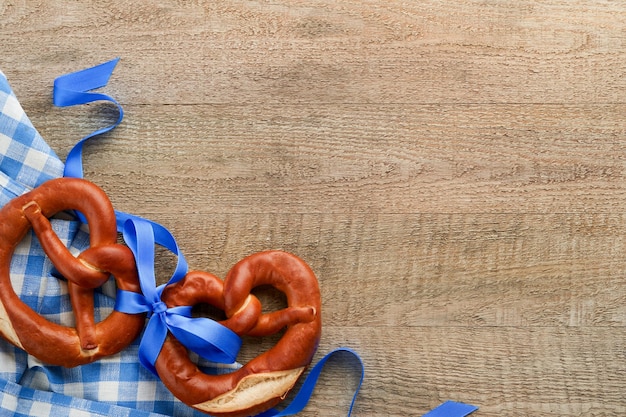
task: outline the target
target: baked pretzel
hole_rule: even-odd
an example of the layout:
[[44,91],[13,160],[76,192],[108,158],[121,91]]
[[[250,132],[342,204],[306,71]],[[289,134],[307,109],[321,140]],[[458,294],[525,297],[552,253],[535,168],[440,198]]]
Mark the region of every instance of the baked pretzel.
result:
[[[60,178],[51,180],[23,195],[12,200],[0,210],[0,335],[16,346],[48,364],[71,367],[95,361],[101,357],[117,353],[131,343],[140,333],[145,322],[145,314],[128,314],[115,311],[99,323],[95,323],[93,290],[101,285],[113,275],[119,289],[135,292],[141,292],[133,255],[128,247],[116,243],[117,234],[114,210],[105,193],[97,186],[85,180],[73,178]],[[10,276],[10,263],[16,247],[32,227],[39,239],[42,247],[57,269],[68,281],[68,289],[76,319],[76,328],[63,326],[49,321],[36,313],[18,297],[12,286]],[[52,229],[49,218],[60,212],[71,209],[78,210],[86,217],[90,233],[90,247],[76,257],[71,254]]]
[[[255,415],[274,406],[284,398],[310,363],[318,346],[321,333],[321,302],[319,286],[314,273],[306,263],[294,255],[280,251],[267,251],[251,255],[238,262],[230,271],[223,282],[215,276],[205,272],[191,271],[180,281],[165,288],[161,298],[168,307],[185,306],[206,303],[224,311],[228,319],[219,322],[241,336],[265,336],[277,333],[286,327],[285,332],[274,347],[253,359],[235,372],[221,375],[206,375],[189,358],[186,348],[171,335],[168,336],[156,361],[155,367],[162,381],[175,396],[191,407],[218,417],[234,417]],[[287,306],[284,310],[263,314],[259,299],[251,294],[251,289],[261,285],[270,285],[287,295]]]

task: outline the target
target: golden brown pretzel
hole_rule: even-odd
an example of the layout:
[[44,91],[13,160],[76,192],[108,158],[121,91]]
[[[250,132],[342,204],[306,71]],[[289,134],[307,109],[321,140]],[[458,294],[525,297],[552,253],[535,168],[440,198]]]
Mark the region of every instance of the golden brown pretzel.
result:
[[[99,323],[94,323],[93,306],[93,290],[113,275],[119,288],[127,291],[140,292],[139,284],[133,255],[127,247],[116,243],[117,235],[114,210],[105,193],[97,186],[85,180],[72,178],[61,178],[48,181],[39,187],[11,201],[0,210],[0,335],[45,363],[70,367],[91,362],[101,357],[119,352],[137,337],[145,322],[145,314],[132,315],[115,311]],[[68,281],[68,288],[76,318],[76,328],[66,327],[50,322],[37,314],[17,296],[10,281],[10,263],[16,247],[32,227],[42,246],[56,268]],[[77,257],[73,256],[54,233],[48,219],[59,212],[71,209],[78,210],[86,217],[90,231],[90,247]]]
[[[305,369],[310,364],[317,347],[321,333],[321,303],[319,285],[313,272],[306,263],[294,255],[280,251],[268,251],[251,255],[243,259],[232,268],[223,282],[213,275],[204,272],[192,271],[181,281],[165,288],[162,299],[169,307],[207,303],[225,311],[227,319],[220,322],[240,335],[266,336],[286,328],[285,332],[274,347],[253,359],[235,372],[218,376],[204,374],[188,357],[186,349],[172,336],[168,336],[158,357],[155,366],[161,379],[174,395],[189,406],[215,416],[234,417],[255,415],[272,407],[283,399]],[[262,314],[260,301],[249,292],[259,285],[270,285],[283,292],[287,299],[287,308],[271,313]]]

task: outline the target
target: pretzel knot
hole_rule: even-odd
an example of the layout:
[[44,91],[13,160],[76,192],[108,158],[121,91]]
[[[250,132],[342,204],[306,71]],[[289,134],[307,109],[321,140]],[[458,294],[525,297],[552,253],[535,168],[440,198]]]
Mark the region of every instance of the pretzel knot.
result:
[[[283,399],[312,360],[318,345],[321,333],[321,300],[318,282],[313,272],[305,262],[294,255],[280,251],[267,251],[251,255],[238,262],[230,271],[223,282],[212,274],[198,271],[190,271],[184,279],[165,288],[161,297],[169,308],[179,306],[206,303],[224,311],[227,319],[219,322],[241,336],[267,336],[286,329],[276,345],[253,359],[235,372],[221,375],[206,375],[189,359],[185,347],[170,334],[167,338],[156,361],[155,366],[160,378],[172,393],[187,405],[215,416],[233,417],[254,415],[272,407]],[[263,313],[260,300],[250,293],[256,286],[269,285],[284,293],[287,299],[287,307],[279,311]]]
[[[95,323],[93,290],[101,285],[113,275],[119,289],[134,292],[141,292],[133,255],[129,248],[118,243],[114,210],[107,196],[99,187],[85,180],[73,178],[60,178],[46,182],[39,187],[11,201],[0,210],[0,334],[11,343],[48,364],[70,367],[92,362],[102,357],[119,352],[132,342],[139,334],[145,322],[145,314],[128,314],[115,311],[99,323]],[[63,326],[49,321],[36,313],[18,297],[12,286],[10,278],[10,263],[16,247],[32,227],[45,252],[55,267],[67,280],[68,290],[76,320],[76,328]],[[76,257],[71,254],[52,229],[49,218],[65,210],[78,210],[87,220],[90,233],[90,247]]]

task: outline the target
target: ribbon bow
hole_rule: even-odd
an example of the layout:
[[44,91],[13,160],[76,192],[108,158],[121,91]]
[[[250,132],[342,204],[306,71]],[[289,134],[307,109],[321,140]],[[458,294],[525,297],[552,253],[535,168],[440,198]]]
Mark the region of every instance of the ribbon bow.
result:
[[[237,334],[213,320],[206,318],[192,318],[192,306],[181,306],[168,308],[161,299],[161,294],[166,286],[180,281],[187,272],[187,264],[175,240],[168,230],[156,223],[134,216],[118,212],[117,219],[125,240],[135,256],[142,294],[118,290],[115,309],[122,312],[134,314],[146,312],[150,317],[139,347],[139,359],[144,366],[156,375],[155,363],[169,331],[180,342],[188,349],[210,361],[221,363],[234,363],[241,346],[241,340]],[[175,254],[178,259],[176,269],[167,284],[156,286],[154,267],[154,247],[157,242]]]

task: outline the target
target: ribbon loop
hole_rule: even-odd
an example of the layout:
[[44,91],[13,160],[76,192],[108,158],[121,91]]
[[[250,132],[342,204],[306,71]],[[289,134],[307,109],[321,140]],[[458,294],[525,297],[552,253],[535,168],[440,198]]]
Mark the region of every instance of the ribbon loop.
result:
[[362,385],[364,378],[364,365],[360,356],[353,350],[346,347],[342,347],[334,350],[325,355],[311,370],[304,381],[300,389],[290,404],[286,408],[281,411],[272,409],[258,415],[257,417],[284,417],[294,415],[298,413],[304,409],[311,397],[316,384],[324,367],[328,361],[334,356],[341,353],[347,353],[353,356],[357,359],[359,365],[360,375],[360,379],[354,393],[348,413],[348,417],[352,414],[353,408],[359,391]]

